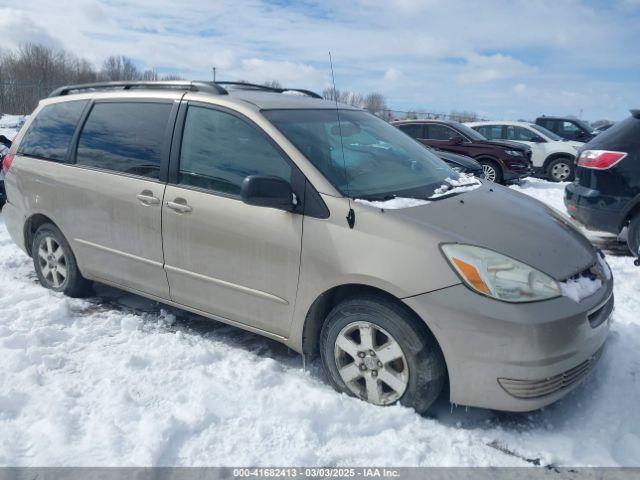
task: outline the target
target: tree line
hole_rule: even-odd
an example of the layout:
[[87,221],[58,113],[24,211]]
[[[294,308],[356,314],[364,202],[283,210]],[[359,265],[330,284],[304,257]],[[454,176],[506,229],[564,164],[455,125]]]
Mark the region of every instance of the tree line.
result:
[[49,93],[60,86],[101,81],[172,80],[182,79],[179,75],[159,74],[153,70],[139,70],[130,58],[120,55],[110,56],[104,61],[100,69],[96,69],[92,63],[85,59],[77,57],[67,51],[54,49],[40,44],[26,44],[13,51],[0,52],[0,112],[12,114],[28,114],[37,106],[39,100],[49,95]]

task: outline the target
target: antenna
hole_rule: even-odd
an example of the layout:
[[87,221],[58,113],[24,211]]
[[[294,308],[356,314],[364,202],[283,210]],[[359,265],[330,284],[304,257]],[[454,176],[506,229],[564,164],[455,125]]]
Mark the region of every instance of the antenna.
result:
[[346,184],[346,189],[349,205],[349,211],[347,217],[347,221],[350,228],[353,229],[355,222],[355,215],[354,211],[351,207],[351,201],[349,183],[344,152],[343,136],[342,133],[337,94],[338,92],[336,86],[331,52],[329,50],[329,56],[332,80],[333,88],[333,93],[336,109],[336,113],[340,137],[341,151]]

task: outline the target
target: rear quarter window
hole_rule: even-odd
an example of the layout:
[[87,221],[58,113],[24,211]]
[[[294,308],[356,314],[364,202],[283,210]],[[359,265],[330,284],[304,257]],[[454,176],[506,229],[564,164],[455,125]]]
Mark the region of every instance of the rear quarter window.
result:
[[18,148],[18,154],[61,162],[66,162],[68,158],[68,150],[78,122],[88,101],[72,101],[44,106],[29,127]]

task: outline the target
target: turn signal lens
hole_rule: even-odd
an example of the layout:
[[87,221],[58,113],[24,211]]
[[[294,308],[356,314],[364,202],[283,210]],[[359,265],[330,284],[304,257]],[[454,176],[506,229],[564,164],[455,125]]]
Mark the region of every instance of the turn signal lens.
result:
[[577,164],[582,167],[599,170],[605,170],[611,168],[622,160],[627,156],[626,152],[609,151],[601,150],[584,150],[578,159]]
[[489,289],[482,279],[477,269],[472,265],[458,258],[452,257],[451,259],[457,267],[459,271],[474,288],[479,291],[483,293],[487,294],[491,291]]

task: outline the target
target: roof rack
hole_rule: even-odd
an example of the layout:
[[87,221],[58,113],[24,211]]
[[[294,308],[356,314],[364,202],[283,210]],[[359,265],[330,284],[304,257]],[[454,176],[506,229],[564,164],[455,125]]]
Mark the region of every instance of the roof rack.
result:
[[82,91],[88,91],[118,89],[127,90],[139,88],[144,89],[178,89],[219,94],[223,95],[228,93],[227,90],[215,83],[207,82],[183,81],[116,81],[112,82],[101,82],[73,85],[64,86],[52,91],[49,97],[54,97],[67,95],[71,93],[78,93]]
[[303,94],[315,98],[322,99],[322,96],[312,91],[304,89],[271,87],[269,86],[243,82],[225,81],[220,81],[215,83],[218,85],[227,85],[237,87],[248,90],[261,90],[268,91],[276,93],[283,93],[289,91],[302,93]]

